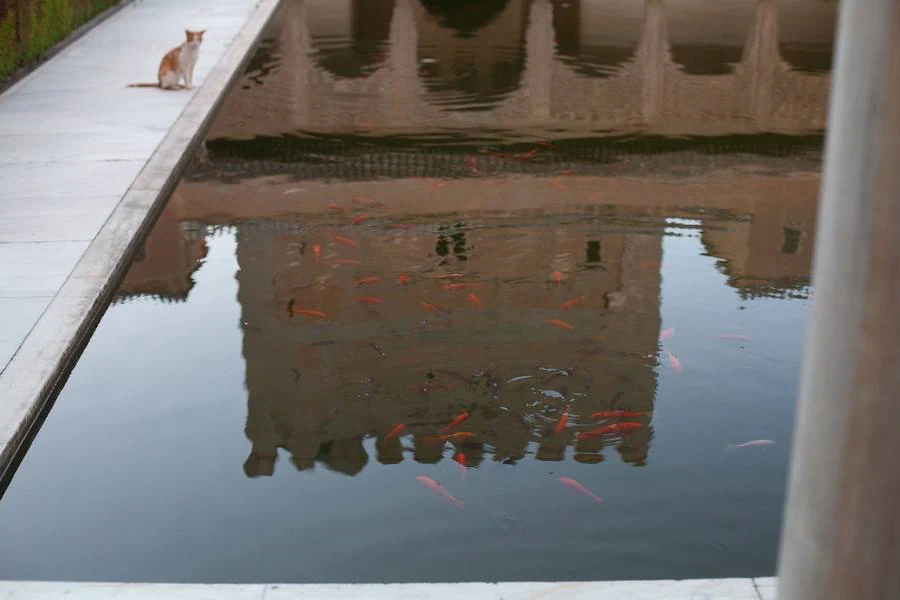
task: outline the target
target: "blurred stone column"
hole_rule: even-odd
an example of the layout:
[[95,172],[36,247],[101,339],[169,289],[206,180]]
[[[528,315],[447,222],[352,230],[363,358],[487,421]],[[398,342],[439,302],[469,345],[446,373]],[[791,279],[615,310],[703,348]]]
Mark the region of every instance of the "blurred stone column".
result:
[[779,564],[779,599],[784,600],[895,600],[900,597],[900,443],[900,229],[900,3],[895,0],[841,0],[834,84],[832,95],[813,278],[815,289],[806,345]]

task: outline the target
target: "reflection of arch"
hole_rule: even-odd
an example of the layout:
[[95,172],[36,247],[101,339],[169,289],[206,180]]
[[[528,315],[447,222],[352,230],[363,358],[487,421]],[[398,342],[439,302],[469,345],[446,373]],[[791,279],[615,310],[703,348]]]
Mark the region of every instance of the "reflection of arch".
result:
[[467,38],[471,37],[479,30],[490,24],[504,11],[509,0],[421,0],[422,5],[428,13],[438,21],[442,27],[454,30],[458,36]]
[[754,21],[756,2],[747,2],[743,0],[722,0],[716,3],[666,3],[671,60],[684,72],[691,75],[726,75],[734,72],[735,67],[741,60],[748,33]]
[[338,77],[347,78],[356,78],[368,76],[384,62],[395,0],[307,0],[307,15],[314,57],[319,66]]
[[604,4],[573,0],[569,2],[555,2],[553,6],[553,24],[557,42],[557,54],[561,61],[573,68],[577,73],[593,77],[608,77],[613,75],[635,55],[644,19],[644,5],[639,2]]
[[831,71],[832,65],[831,45],[827,44],[810,44],[784,43],[779,46],[779,52],[781,59],[789,65],[793,71],[811,73],[827,73]]
[[519,88],[525,65],[525,31],[527,26],[529,0],[505,0],[497,5],[499,13],[492,14],[489,22],[479,26],[479,36],[462,36],[443,22],[429,17],[429,5],[436,0],[421,0],[425,10],[420,9],[417,25],[419,32],[419,59],[424,61],[419,74],[426,89],[436,96],[432,99],[438,104],[450,102],[465,105],[467,109],[488,108]]

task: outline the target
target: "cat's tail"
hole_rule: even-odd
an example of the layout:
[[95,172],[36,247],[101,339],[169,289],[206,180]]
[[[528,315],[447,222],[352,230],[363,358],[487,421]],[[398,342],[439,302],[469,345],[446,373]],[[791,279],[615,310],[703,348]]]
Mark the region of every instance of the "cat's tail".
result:
[[156,88],[160,87],[158,83],[131,83],[133,84],[128,84],[127,87],[146,88]]

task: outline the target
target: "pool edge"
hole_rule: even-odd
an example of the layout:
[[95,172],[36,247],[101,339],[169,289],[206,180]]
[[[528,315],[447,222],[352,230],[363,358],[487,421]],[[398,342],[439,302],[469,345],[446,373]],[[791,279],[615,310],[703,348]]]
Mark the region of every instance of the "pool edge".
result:
[[599,598],[641,600],[686,600],[701,597],[705,600],[775,600],[776,578],[763,578],[572,582],[431,583],[409,584],[196,584],[0,581],[0,597],[16,600],[43,600],[65,596],[73,600],[88,598],[102,600],[124,597],[134,600],[194,600],[198,598],[214,597],[226,600],[287,600],[297,598],[327,598],[331,600],[374,598],[433,600],[464,597],[470,600],[516,600],[592,599]]

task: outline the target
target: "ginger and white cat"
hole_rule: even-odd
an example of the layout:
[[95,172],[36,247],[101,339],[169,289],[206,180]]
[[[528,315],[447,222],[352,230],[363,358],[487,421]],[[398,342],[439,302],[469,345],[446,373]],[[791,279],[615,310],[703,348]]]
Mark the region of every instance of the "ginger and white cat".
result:
[[[203,40],[203,35],[206,30],[198,31],[185,30],[187,40],[179,46],[174,48],[165,54],[161,61],[158,73],[158,83],[141,83],[129,84],[129,87],[158,87],[165,90],[186,89],[193,89],[193,73],[199,53],[199,48]],[[184,81],[183,85],[179,83],[180,79]]]

